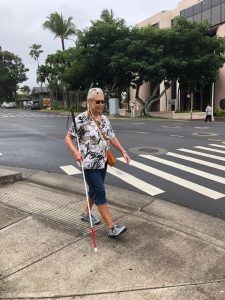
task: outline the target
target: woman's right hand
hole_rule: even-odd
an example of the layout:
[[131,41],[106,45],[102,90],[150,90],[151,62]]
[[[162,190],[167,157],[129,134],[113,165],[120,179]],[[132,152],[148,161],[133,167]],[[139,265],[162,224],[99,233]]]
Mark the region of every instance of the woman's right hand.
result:
[[80,162],[84,159],[83,158],[80,152],[77,151],[73,153],[73,155],[76,160],[76,161]]

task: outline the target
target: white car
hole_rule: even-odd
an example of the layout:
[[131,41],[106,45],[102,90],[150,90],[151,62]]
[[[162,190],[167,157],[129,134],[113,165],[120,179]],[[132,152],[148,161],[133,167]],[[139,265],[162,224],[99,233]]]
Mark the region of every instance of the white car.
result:
[[1,108],[12,108],[16,107],[15,102],[11,102],[7,103],[8,102],[3,102],[1,106]]

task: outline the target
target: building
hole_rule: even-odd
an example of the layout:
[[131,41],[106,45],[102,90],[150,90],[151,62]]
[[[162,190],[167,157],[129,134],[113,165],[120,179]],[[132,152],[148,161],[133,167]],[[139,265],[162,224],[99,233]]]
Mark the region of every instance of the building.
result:
[[[210,23],[213,34],[223,37],[225,37],[225,0],[181,0],[175,9],[170,11],[166,10],[162,11],[155,15],[139,23],[138,26],[143,27],[148,25],[157,26],[160,28],[168,28],[172,26],[174,18],[178,16],[183,16],[192,21],[202,21],[206,20]],[[180,94],[179,86],[176,82],[167,92],[167,96],[162,97],[154,108],[155,111],[185,110],[185,105],[187,98],[191,96],[187,94]],[[219,70],[219,76],[218,80],[204,91],[204,105],[213,100],[213,104],[216,110],[220,111],[221,109],[225,109],[225,66]],[[150,84],[146,83],[141,87],[140,94],[141,98],[144,100],[148,98],[150,91]],[[196,93],[194,100],[194,105],[193,109],[199,109],[198,105],[199,101],[197,101],[199,96]],[[133,100],[135,91],[131,91],[131,100]],[[161,83],[160,92],[164,90],[164,85]]]

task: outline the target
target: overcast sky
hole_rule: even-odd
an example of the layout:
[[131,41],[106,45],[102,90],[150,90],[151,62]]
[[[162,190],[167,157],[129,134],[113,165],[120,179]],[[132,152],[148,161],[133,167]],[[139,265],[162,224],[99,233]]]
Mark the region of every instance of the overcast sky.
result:
[[[42,29],[42,25],[50,14],[55,12],[62,13],[64,18],[73,17],[73,23],[81,30],[90,25],[90,20],[97,20],[103,9],[112,9],[115,17],[121,18],[125,19],[127,25],[131,26],[136,24],[163,10],[168,10],[175,9],[179,0],[0,0],[0,45],[2,49],[12,52],[20,57],[25,65],[30,70],[27,73],[28,80],[21,85],[37,86],[35,73],[36,73],[37,64],[29,55],[29,47],[33,44],[41,44],[43,52],[40,56],[40,63],[43,64],[48,54],[52,54],[61,49],[61,43],[59,39],[54,39],[54,35],[47,30]],[[65,43],[66,48],[73,46],[74,42],[66,40]]]

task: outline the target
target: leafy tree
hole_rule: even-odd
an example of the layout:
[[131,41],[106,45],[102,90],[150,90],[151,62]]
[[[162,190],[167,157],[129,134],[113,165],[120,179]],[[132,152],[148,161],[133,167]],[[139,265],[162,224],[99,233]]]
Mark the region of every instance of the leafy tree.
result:
[[12,99],[16,99],[16,91],[18,87],[18,84],[23,82],[27,80],[26,73],[29,69],[25,68],[24,64],[22,62],[21,58],[10,52],[6,51],[0,51],[0,99],[9,100],[7,101],[12,101]]
[[109,19],[109,14],[103,11],[101,20],[93,21],[91,27],[79,33],[77,41],[77,49],[74,53],[75,57],[71,66],[65,73],[64,78],[70,85],[73,88],[83,87],[87,88],[98,85],[107,91],[108,91],[106,99],[113,94],[120,96],[120,90],[126,88],[129,86],[132,76],[129,66],[129,58],[125,57],[125,55],[129,42],[130,28],[126,26],[123,19],[113,19],[112,14]]
[[36,60],[39,67],[39,57],[42,52],[43,54],[43,50],[41,50],[41,48],[42,46],[38,44],[32,44],[30,47],[31,51],[30,49],[29,55],[33,58],[34,58],[35,62]]
[[[133,28],[133,42],[128,49],[130,56],[133,60],[132,70],[136,73],[136,77],[133,83],[136,90],[136,99],[142,106],[142,112],[146,115],[154,102],[158,101],[170,86],[172,81],[179,81],[181,88],[187,88],[192,92],[204,87],[215,80],[219,69],[224,63],[224,52],[225,48],[223,39],[218,37],[211,37],[209,34],[209,25],[205,23],[190,22],[184,18],[180,17],[176,19],[176,25],[170,29],[161,29],[153,27],[137,28]],[[151,82],[151,93],[148,99],[144,102],[139,95],[140,86],[145,82]],[[165,87],[161,94],[158,92],[162,81]]]
[[100,17],[101,20],[105,22],[109,22],[109,23],[114,21],[114,14],[111,8],[110,12],[108,9],[103,9],[105,10],[102,10]]
[[55,38],[60,38],[62,44],[62,48],[63,52],[65,49],[65,45],[64,42],[66,38],[67,40],[70,36],[74,36],[76,33],[76,27],[72,21],[73,18],[71,17],[67,18],[69,19],[64,19],[62,15],[61,13],[61,15],[56,12],[54,13],[52,13],[43,24],[43,28],[45,29],[49,29],[54,35],[55,33]]

